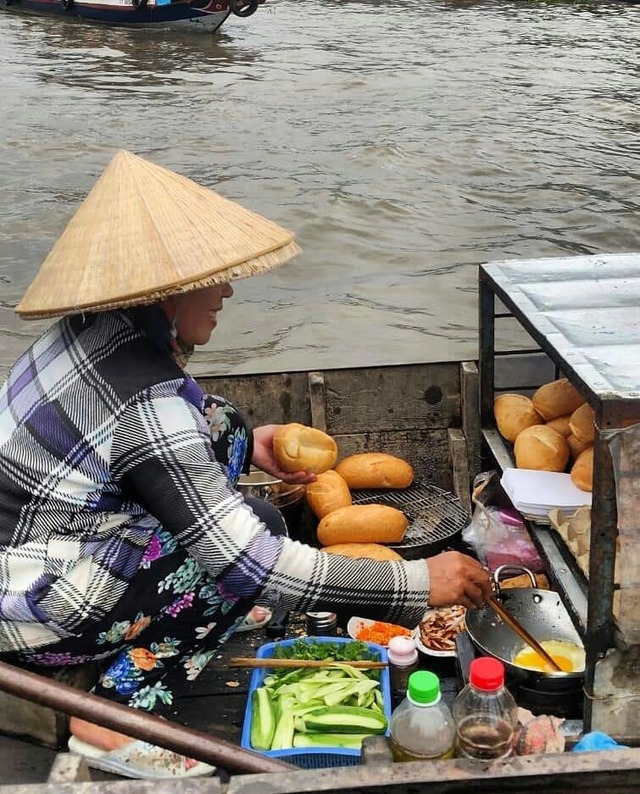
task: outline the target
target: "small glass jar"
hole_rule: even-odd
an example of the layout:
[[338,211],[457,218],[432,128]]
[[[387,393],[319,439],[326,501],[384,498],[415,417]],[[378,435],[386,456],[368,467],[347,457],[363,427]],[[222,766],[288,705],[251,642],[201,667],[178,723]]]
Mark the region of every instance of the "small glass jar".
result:
[[308,612],[306,615],[306,630],[308,636],[335,636],[337,627],[337,617],[336,613],[330,612]]
[[404,698],[407,692],[409,677],[419,667],[418,653],[415,642],[412,637],[399,635],[391,638],[388,643],[387,654],[390,671],[392,694],[396,702]]

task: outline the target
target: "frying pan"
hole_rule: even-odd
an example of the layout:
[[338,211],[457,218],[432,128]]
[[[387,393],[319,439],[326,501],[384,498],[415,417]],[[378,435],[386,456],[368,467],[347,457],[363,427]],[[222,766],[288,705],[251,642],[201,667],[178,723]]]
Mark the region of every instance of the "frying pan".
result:
[[[498,596],[508,611],[518,619],[527,631],[540,642],[554,640],[570,642],[583,649],[583,642],[557,592],[535,588],[536,581],[532,572],[523,566],[505,565],[496,569],[494,576]],[[466,614],[466,629],[473,643],[481,653],[494,657],[502,661],[510,678],[519,684],[536,688],[542,681],[547,689],[574,688],[579,681],[584,678],[584,672],[543,672],[526,669],[512,663],[513,658],[524,646],[523,640],[507,625],[501,621],[489,606],[469,609]],[[532,588],[499,589],[500,576],[508,570],[527,573],[532,583]]]

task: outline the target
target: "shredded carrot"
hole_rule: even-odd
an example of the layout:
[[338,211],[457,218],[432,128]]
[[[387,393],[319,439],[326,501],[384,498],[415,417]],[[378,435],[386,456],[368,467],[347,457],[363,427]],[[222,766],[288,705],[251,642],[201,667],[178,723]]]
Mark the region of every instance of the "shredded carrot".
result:
[[357,633],[356,640],[375,643],[381,645],[386,646],[392,637],[400,635],[409,636],[411,631],[401,626],[379,621],[375,621],[369,625],[363,624]]

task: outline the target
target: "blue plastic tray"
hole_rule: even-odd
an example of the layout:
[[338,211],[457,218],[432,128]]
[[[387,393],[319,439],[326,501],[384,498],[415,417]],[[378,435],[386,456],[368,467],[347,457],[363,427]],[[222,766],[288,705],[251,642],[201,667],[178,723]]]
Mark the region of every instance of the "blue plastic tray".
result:
[[[241,747],[272,757],[280,758],[305,769],[353,765],[360,764],[361,751],[336,747],[308,748],[277,750],[270,751],[254,750],[250,743],[251,721],[251,706],[253,691],[262,684],[269,670],[256,668],[252,673],[245,711],[241,741]],[[392,708],[389,668],[383,668],[380,672],[380,686],[383,698],[384,711],[388,721],[390,719]],[[276,647],[287,647],[300,640],[291,639],[265,644],[257,648],[256,658],[269,658],[273,656]],[[344,644],[353,642],[352,638],[330,637],[309,637],[301,639],[306,642]],[[387,662],[386,648],[375,643],[365,643],[369,648],[374,658]]]

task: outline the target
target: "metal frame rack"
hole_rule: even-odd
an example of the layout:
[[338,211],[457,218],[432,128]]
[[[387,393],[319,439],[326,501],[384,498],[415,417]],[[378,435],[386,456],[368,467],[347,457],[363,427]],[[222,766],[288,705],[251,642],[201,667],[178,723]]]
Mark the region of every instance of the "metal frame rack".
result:
[[[613,615],[614,575],[617,529],[616,494],[612,459],[601,431],[621,428],[640,418],[640,254],[632,254],[490,263],[479,268],[479,374],[481,435],[485,449],[500,468],[514,465],[509,447],[494,427],[493,404],[502,358],[536,355],[545,359],[552,377],[567,377],[594,409],[597,430],[594,445],[594,486],[592,495],[590,569],[599,573],[587,581],[559,536],[530,521],[528,527],[535,543],[549,565],[550,575],[583,638],[587,655],[585,692],[593,692],[596,664],[615,643],[616,626]],[[498,328],[507,321],[517,326],[521,336],[528,337],[524,347],[514,346],[516,334],[507,334],[506,349],[497,349]],[[507,390],[529,391],[541,385],[543,381],[514,384]],[[585,698],[585,727],[589,730],[592,720],[592,702]]]

